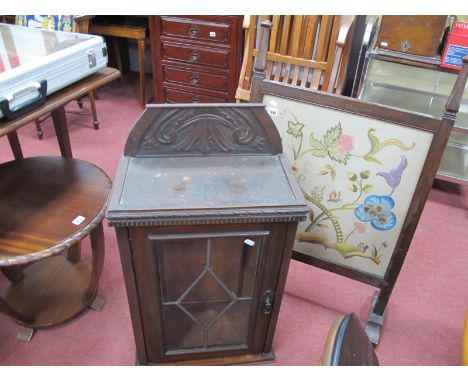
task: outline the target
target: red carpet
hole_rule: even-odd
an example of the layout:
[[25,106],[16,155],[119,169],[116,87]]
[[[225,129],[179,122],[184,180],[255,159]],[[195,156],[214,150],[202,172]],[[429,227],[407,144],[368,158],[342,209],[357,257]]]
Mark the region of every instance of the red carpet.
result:
[[[467,229],[468,211],[462,208],[458,187],[440,181],[440,187],[432,190],[402,270],[387,308],[385,325],[376,351],[382,365],[459,365],[461,360],[461,339],[465,312],[468,307],[468,233]],[[77,319],[63,326],[37,332],[30,343],[22,343],[16,340],[17,325],[6,316],[0,315],[0,365],[134,365],[135,350],[129,312],[114,230],[105,226],[106,250],[105,266],[98,293],[107,299],[107,304],[101,312],[88,311]],[[277,365],[314,365],[318,363],[329,327],[338,315],[352,311],[356,312],[364,324],[369,309],[373,288],[346,278],[292,261],[274,343]],[[90,117],[68,115],[70,135],[74,156],[96,164],[113,177],[129,131],[142,111],[139,106],[137,78],[132,76],[123,86],[116,82],[100,90],[97,104],[101,130],[92,130]],[[50,120],[44,123],[44,140],[37,139],[33,125],[22,128],[19,134],[25,156],[60,155],[57,143]],[[0,141],[0,162],[13,159],[7,139],[3,137]],[[1,274],[0,279],[0,291],[4,291],[8,284]],[[89,257],[89,243],[86,239],[82,250]]]

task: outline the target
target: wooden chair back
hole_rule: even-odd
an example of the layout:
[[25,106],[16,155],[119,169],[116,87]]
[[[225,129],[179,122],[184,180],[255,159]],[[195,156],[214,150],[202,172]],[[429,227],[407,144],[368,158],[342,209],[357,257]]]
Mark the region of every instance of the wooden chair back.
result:
[[334,323],[330,329],[325,346],[324,352],[320,364],[323,366],[378,366],[379,362],[374,350],[374,348],[357,317],[354,313],[349,313],[338,318]]
[[354,16],[283,15],[264,16],[248,16],[244,23],[245,35],[245,48],[238,89],[236,95],[237,101],[249,101],[254,58],[259,54],[259,50],[262,49],[260,36],[261,32],[257,27],[258,23],[268,20],[272,23],[271,34],[268,44],[262,48],[267,50],[266,79],[281,82],[304,88],[340,93],[343,85],[349,49],[349,43]]

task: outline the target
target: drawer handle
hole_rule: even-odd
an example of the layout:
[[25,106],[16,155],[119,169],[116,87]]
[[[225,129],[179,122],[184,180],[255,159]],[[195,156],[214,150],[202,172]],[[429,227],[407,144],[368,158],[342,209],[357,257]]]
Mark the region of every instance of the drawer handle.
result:
[[194,38],[198,36],[199,32],[199,30],[198,26],[194,25],[191,25],[189,29],[189,37],[190,37]]
[[193,103],[200,103],[200,99],[199,97],[195,95],[196,96],[192,96],[191,101]]
[[190,83],[193,85],[197,84],[199,82],[199,78],[197,74],[192,74],[190,78]]
[[197,62],[199,59],[199,54],[196,52],[191,52],[189,57],[189,61],[192,62]]

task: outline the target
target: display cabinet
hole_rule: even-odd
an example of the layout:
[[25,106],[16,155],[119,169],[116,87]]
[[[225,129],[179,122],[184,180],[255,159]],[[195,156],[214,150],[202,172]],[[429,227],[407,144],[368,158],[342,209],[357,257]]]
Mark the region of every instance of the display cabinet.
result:
[[203,105],[150,105],[138,121],[130,134],[118,167],[107,217],[111,225],[115,226],[130,307],[139,364],[221,364],[270,361],[274,358],[271,347],[298,221],[305,220],[307,212],[306,204],[287,160],[282,154],[281,141],[275,126],[262,105],[228,105]]
[[242,52],[242,16],[154,16],[150,17],[150,33],[153,68],[153,80],[154,98],[156,103],[217,103],[234,102],[241,64]]

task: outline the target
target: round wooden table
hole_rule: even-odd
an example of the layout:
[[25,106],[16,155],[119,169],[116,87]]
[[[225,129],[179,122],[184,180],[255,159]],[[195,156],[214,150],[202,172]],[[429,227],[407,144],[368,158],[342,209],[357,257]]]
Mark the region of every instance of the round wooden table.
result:
[[[105,301],[96,297],[99,278],[102,272],[104,257],[104,239],[102,223],[111,186],[111,182],[107,175],[96,166],[84,161],[65,157],[33,157],[0,164],[0,269],[11,282],[2,299],[0,296],[0,311],[14,318],[22,327],[18,335],[19,339],[29,341],[35,329],[55,326],[73,318],[94,304],[98,308]],[[80,258],[80,241],[89,235],[91,240],[92,260],[91,265]]]

